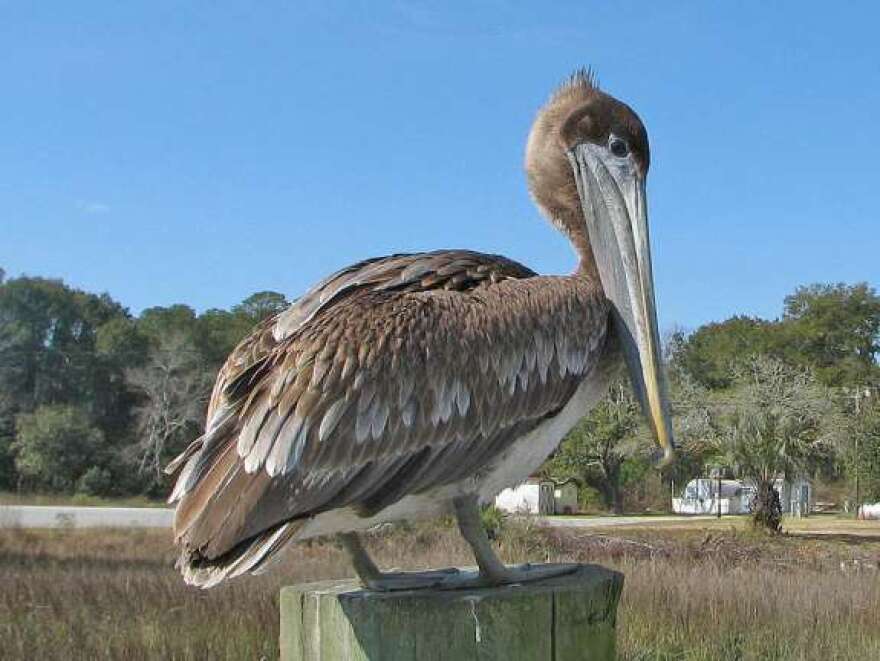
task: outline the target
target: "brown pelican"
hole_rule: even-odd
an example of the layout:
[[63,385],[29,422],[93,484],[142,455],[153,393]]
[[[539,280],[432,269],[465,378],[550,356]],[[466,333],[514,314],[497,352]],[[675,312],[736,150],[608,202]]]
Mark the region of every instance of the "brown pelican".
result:
[[[180,472],[170,500],[177,503],[174,530],[185,580],[203,586],[260,569],[287,544],[321,535],[339,534],[364,585],[381,590],[517,582],[571,570],[566,565],[505,567],[494,553],[481,526],[478,507],[502,489],[522,481],[544,461],[572,426],[603,396],[615,367],[623,362],[654,434],[669,459],[673,446],[662,381],[647,221],[645,182],[649,164],[648,134],[635,112],[599,89],[589,73],[578,72],[559,88],[538,114],[528,140],[525,163],[530,192],[543,213],[570,239],[580,261],[574,274],[543,277],[505,257],[458,249],[365,260],[329,276],[283,312],[263,323],[232,352],[219,374],[209,406],[205,433],[168,467]],[[383,522],[439,515],[454,512],[461,532],[473,550],[480,571],[469,576],[455,570],[412,573],[382,573],[362,548],[356,532]]]

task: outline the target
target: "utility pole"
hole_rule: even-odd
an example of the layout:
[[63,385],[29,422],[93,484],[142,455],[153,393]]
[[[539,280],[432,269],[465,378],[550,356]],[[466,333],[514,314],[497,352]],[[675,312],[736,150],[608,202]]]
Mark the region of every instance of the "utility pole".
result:
[[[855,496],[856,517],[859,517],[861,505],[860,480],[861,467],[860,444],[860,433],[856,430],[855,446],[856,498]],[[852,396],[854,401],[854,409],[855,417],[858,418],[860,414],[860,402],[862,398],[867,398],[871,396],[871,390],[867,387],[864,388],[856,387]]]
[[859,518],[861,504],[860,489],[860,473],[861,469],[860,454],[860,446],[859,442],[860,438],[860,434],[857,432],[855,441],[856,457],[856,517]]
[[[716,491],[715,495],[716,505],[716,514],[717,518],[721,518],[722,514],[721,504],[722,480],[723,469],[720,464],[714,466],[711,470],[708,475],[710,479],[714,477],[716,480]],[[711,481],[710,484],[710,496],[711,494]]]

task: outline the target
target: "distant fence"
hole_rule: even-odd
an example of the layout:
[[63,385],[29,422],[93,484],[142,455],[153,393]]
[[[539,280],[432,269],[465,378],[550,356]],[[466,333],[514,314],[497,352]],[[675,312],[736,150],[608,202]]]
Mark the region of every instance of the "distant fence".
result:
[[137,528],[171,528],[175,511],[165,508],[80,507],[71,506],[0,506],[0,528],[83,528],[106,527]]

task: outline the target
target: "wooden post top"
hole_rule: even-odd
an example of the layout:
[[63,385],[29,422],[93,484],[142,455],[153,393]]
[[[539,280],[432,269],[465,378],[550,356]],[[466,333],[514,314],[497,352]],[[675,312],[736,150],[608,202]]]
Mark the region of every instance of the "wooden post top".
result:
[[452,660],[559,661],[614,658],[616,613],[624,575],[597,565],[583,565],[573,573],[531,583],[467,590],[426,590],[391,592],[376,592],[363,589],[355,580],[337,580],[286,587],[281,590],[281,661],[401,661]]

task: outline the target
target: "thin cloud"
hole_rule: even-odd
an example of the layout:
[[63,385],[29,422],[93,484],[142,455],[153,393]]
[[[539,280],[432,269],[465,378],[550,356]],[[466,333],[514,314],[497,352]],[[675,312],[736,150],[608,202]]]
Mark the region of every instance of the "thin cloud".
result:
[[77,204],[77,208],[83,213],[91,215],[98,215],[108,213],[110,210],[110,206],[102,202],[96,201],[79,201]]

